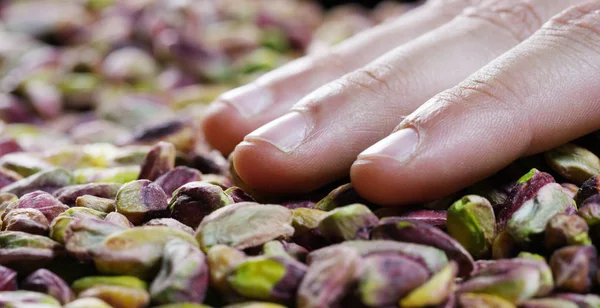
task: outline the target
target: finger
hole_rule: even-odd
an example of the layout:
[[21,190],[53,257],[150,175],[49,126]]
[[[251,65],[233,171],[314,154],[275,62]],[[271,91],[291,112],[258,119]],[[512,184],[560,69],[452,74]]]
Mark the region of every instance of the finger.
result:
[[336,47],[326,54],[307,56],[267,74],[250,84],[227,93],[220,97],[211,107],[203,123],[203,129],[209,143],[227,155],[248,133],[285,113],[294,104],[304,96],[320,86],[362,66],[388,51],[449,21],[470,3],[479,0],[436,0],[412,10],[393,22],[384,24],[359,34]]
[[551,20],[538,32],[522,44],[491,63],[457,86],[434,97],[403,121],[396,132],[362,153],[352,168],[352,180],[356,189],[367,198],[378,203],[391,205],[438,198],[492,174],[521,156],[535,153],[549,149],[590,132],[600,129],[600,50],[600,2],[596,1],[566,11]]
[[[569,1],[561,0],[493,0],[475,9],[469,9],[451,22],[419,38],[394,50],[366,67],[316,91],[294,107],[292,112],[248,135],[236,149],[234,162],[239,175],[248,183],[260,189],[287,192],[308,191],[348,174],[352,163],[360,152],[388,135],[401,120],[434,95],[458,83],[527,37],[541,27],[543,18],[548,19],[568,6]],[[280,179],[274,184],[272,178]]]

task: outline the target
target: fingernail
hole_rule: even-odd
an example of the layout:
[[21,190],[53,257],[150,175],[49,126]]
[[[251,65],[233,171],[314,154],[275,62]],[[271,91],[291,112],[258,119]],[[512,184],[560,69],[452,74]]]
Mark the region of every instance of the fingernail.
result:
[[308,135],[309,129],[308,122],[302,114],[297,112],[291,112],[259,128],[247,136],[246,140],[251,141],[252,139],[261,140],[269,143],[276,147],[283,152],[287,153],[296,149]]
[[248,118],[254,117],[272,105],[273,105],[273,94],[266,88],[252,83],[247,85],[234,89],[223,94],[219,99],[228,103],[238,110],[238,111],[243,117]]
[[416,150],[419,140],[418,132],[413,128],[406,128],[393,133],[364,151],[358,156],[358,159],[373,157],[388,157],[396,160],[400,162],[404,162],[410,158]]

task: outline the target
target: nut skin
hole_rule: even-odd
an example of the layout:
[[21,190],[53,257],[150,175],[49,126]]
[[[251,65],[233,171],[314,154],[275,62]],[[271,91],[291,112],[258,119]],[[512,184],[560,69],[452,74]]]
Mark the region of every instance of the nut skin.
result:
[[569,245],[587,245],[592,244],[588,234],[589,228],[584,219],[576,215],[556,214],[547,224],[544,237],[544,247],[550,251],[553,251],[559,248]]
[[579,185],[583,183],[591,177],[600,173],[600,159],[592,152],[584,148],[571,143],[567,143],[560,146],[545,153],[546,160],[552,169],[554,170],[569,181]]
[[197,244],[193,237],[183,231],[166,227],[156,226],[143,226],[123,230],[109,235],[101,243],[95,250],[93,256],[94,262],[98,271],[103,274],[135,276],[144,279],[153,277],[159,269],[164,247],[167,242],[174,239],[182,239],[196,246]]
[[433,247],[410,243],[399,242],[388,240],[371,240],[369,241],[361,240],[355,241],[348,241],[338,244],[328,246],[311,252],[307,258],[307,263],[309,266],[314,262],[327,258],[336,252],[339,247],[350,248],[356,250],[363,258],[373,254],[388,253],[392,253],[404,256],[424,266],[428,270],[430,274],[436,273],[448,264],[448,259],[445,253],[439,249]]
[[319,222],[318,227],[321,234],[329,241],[334,243],[349,240],[368,239],[371,229],[377,225],[379,221],[377,217],[364,205],[360,204],[353,204],[335,208],[328,212]]
[[306,265],[286,256],[258,256],[248,258],[240,263],[228,274],[226,279],[231,288],[240,295],[246,298],[258,300],[272,301],[285,303],[293,300],[297,290],[307,270]]
[[0,265],[9,267],[20,272],[27,272],[41,268],[47,265],[58,257],[64,255],[64,247],[46,236],[34,235],[17,231],[4,231],[0,233]]
[[12,170],[1,167],[0,168],[0,189],[4,187],[20,180],[24,178],[19,174]]
[[382,253],[368,256],[364,258],[365,270],[358,283],[357,290],[358,296],[363,304],[369,307],[379,307],[392,306],[396,304],[405,296],[410,292],[428,281],[430,276],[428,270],[420,264],[406,257],[392,253]]
[[256,200],[242,189],[234,186],[235,187],[231,187],[226,190],[225,189],[225,194],[229,196],[233,201],[234,203],[245,202],[256,202]]
[[560,185],[554,183],[550,183],[540,188],[534,197],[524,202],[519,210],[515,211],[508,221],[507,230],[518,243],[525,247],[530,245],[543,234],[550,219],[557,214],[563,213],[574,206],[574,201],[562,191]]
[[595,285],[595,280],[597,253],[594,246],[586,245],[577,245],[561,248],[553,253],[549,263],[552,270],[555,282],[556,288],[562,291],[578,293],[584,293],[589,292],[593,285]]
[[206,216],[218,209],[222,208],[234,202],[219,186],[204,182],[191,182],[182,186],[175,191],[168,207],[171,217],[192,228],[196,228]]
[[194,235],[194,230],[191,228],[172,218],[157,218],[149,221],[144,224],[144,226],[165,226],[171,228],[180,230],[185,232],[191,235]]
[[298,289],[296,303],[298,307],[314,308],[337,307],[337,305],[356,282],[361,277],[364,272],[364,262],[361,256],[357,250],[352,248],[337,245],[328,249],[327,256],[319,259],[311,263]]
[[359,203],[363,203],[366,201],[361,198],[353,187],[352,184],[348,183],[340,186],[335,189],[329,193],[326,197],[319,201],[314,208],[325,211],[329,211],[339,207]]
[[496,235],[496,222],[493,208],[489,201],[485,198],[473,195],[469,195],[456,202],[449,208],[447,216],[447,229],[449,234],[455,239],[472,255],[477,258],[486,257],[490,253],[493,242]]
[[0,292],[10,291],[14,291],[17,290],[17,272],[9,268],[0,265]]
[[48,221],[41,211],[31,208],[24,208],[20,209],[18,208],[9,211],[4,217],[2,224],[2,230],[11,231],[21,231],[32,234],[45,235],[48,233],[49,227]]
[[176,191],[180,187],[188,183],[192,182],[201,181],[202,175],[198,170],[183,166],[179,166],[167,172],[156,179],[155,183],[159,185],[168,196],[172,196],[174,191]]
[[196,130],[190,125],[184,121],[180,120],[173,120],[156,124],[146,127],[138,131],[134,134],[129,142],[130,144],[143,145],[152,145],[160,141],[168,142],[174,145],[177,151],[185,153],[191,152],[194,148],[196,144],[195,135],[196,137]]
[[386,240],[393,240],[403,242],[419,244],[437,248],[445,252],[449,259],[457,262],[459,269],[459,276],[464,277],[470,274],[474,266],[473,259],[469,253],[455,240],[447,234],[437,228],[425,223],[417,222],[411,222],[399,220],[397,222],[385,223],[380,225],[373,229],[371,236],[373,239]]
[[162,259],[162,263],[160,271],[154,279],[150,287],[151,298],[153,302],[162,304],[182,302],[203,303],[208,287],[209,271],[205,256],[198,247],[180,239],[174,239],[165,245]]
[[123,185],[117,194],[116,201],[116,211],[127,217],[129,221],[135,225],[139,225],[154,218],[162,218],[168,215],[167,207],[168,205],[167,200],[168,198],[160,186],[148,180],[136,180]]
[[520,178],[511,190],[505,203],[496,209],[497,213],[496,217],[498,225],[497,231],[500,232],[504,231],[509,220],[517,210],[519,210],[525,202],[535,197],[540,189],[547,184],[551,183],[555,183],[554,179],[550,174],[533,169],[528,173]]
[[[215,211],[209,215],[205,217],[198,227],[196,234],[196,238],[203,251],[207,252],[210,247],[219,244],[225,244],[238,249],[244,249],[260,245],[277,238],[289,238],[294,234],[294,230],[291,225],[292,217],[291,211],[284,207],[277,205],[261,204],[249,202],[242,202],[228,205]],[[239,224],[240,221],[244,221],[244,224]]]
[[581,207],[585,200],[595,195],[600,194],[600,175],[595,175],[584,182],[580,187],[576,197],[575,198],[576,203]]
[[84,207],[96,210],[101,212],[108,213],[115,211],[116,207],[116,203],[114,199],[110,199],[98,197],[90,195],[84,195],[76,198],[75,205],[77,207]]
[[147,154],[142,163],[138,179],[142,180],[143,179],[154,181],[174,168],[175,164],[176,151],[174,145],[170,143],[161,141],[154,145]]
[[41,191],[36,191],[23,195],[17,202],[7,206],[6,211],[3,213],[3,217],[9,213],[13,209],[18,209],[31,208],[39,210],[45,217],[48,222],[52,222],[55,218],[65,211],[69,209],[69,207],[63,204],[51,195],[45,192]]
[[54,169],[41,171],[23,179],[6,186],[0,189],[0,192],[5,192],[12,193],[20,197],[28,193],[40,190],[51,194],[61,188],[73,184],[73,177],[67,170],[60,168],[56,168]]
[[25,278],[21,285],[21,289],[47,294],[52,296],[58,300],[61,304],[65,304],[73,300],[74,298],[73,294],[68,284],[62,279],[50,271],[43,269],[39,269]]
[[405,221],[413,221],[426,223],[438,228],[445,230],[447,222],[447,211],[443,210],[415,210],[406,212],[398,213],[395,209],[389,208],[381,208],[374,211],[375,213],[383,222],[384,218],[396,219],[394,217],[400,218]]
[[89,183],[87,184],[83,184],[73,185],[67,186],[56,191],[54,195],[59,201],[69,206],[75,206],[77,198],[83,196],[88,195],[101,198],[111,199],[115,198],[119,189],[121,188],[122,184],[118,183]]

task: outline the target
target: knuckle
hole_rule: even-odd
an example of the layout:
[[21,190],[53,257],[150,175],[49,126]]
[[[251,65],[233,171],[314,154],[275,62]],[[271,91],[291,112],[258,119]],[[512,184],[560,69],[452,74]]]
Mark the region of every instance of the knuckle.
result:
[[597,54],[600,53],[600,2],[594,1],[582,5],[574,6],[553,17],[549,22],[545,24],[539,32],[541,36],[554,38],[562,43],[561,46],[566,44],[571,46],[574,44],[581,46]]
[[532,0],[496,0],[492,1],[487,1],[478,6],[469,8],[463,12],[463,17],[480,20],[497,26],[500,30],[508,33],[512,36],[519,42],[523,41],[530,36],[542,26],[543,22],[541,15]]
[[366,90],[380,97],[386,97],[391,88],[387,80],[389,80],[393,75],[394,69],[389,65],[370,65],[372,66],[365,67],[351,73],[342,78],[341,82],[346,83],[351,86],[357,87],[361,89]]
[[452,17],[460,14],[466,8],[478,5],[482,0],[431,0],[428,4],[441,10],[441,12]]

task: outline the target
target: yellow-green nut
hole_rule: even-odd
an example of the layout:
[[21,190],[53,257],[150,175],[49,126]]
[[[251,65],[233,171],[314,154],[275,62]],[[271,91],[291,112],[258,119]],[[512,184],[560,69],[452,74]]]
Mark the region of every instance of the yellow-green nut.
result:
[[341,300],[354,285],[362,275],[364,271],[364,267],[363,260],[358,250],[353,248],[340,245],[335,245],[326,249],[320,258],[315,258],[309,267],[298,289],[296,301],[297,307],[330,307]]
[[50,225],[50,237],[56,241],[63,244],[65,243],[65,233],[68,229],[70,223],[76,220],[88,217],[91,218],[104,219],[108,214],[91,209],[82,207],[73,207],[63,212],[54,219]]
[[0,191],[1,192],[14,194],[20,197],[28,193],[40,190],[51,194],[63,187],[73,184],[73,177],[69,171],[61,168],[52,169],[41,171],[30,176],[3,187]]
[[516,308],[515,304],[500,297],[494,295],[486,294],[466,293],[459,295],[457,301],[461,308],[478,308],[482,307],[505,308]]
[[164,304],[182,302],[203,303],[208,287],[209,271],[205,256],[196,245],[193,245],[182,239],[175,239],[168,242],[164,248],[161,267],[159,272],[154,279],[150,287],[151,298],[154,303]]
[[498,261],[478,261],[477,267],[478,269],[468,281],[463,282],[458,290],[459,294],[467,293],[488,294],[498,296],[515,304],[519,304],[534,297],[540,297],[549,295],[553,291],[554,283],[552,277],[552,271],[541,256],[528,253],[520,254],[518,258],[497,260]]
[[429,271],[422,265],[404,256],[393,253],[381,253],[368,256],[364,258],[365,270],[359,281],[356,291],[357,295],[363,304],[369,307],[391,307],[398,303],[399,300],[418,287],[427,282],[430,277]]
[[194,245],[198,245],[195,240],[191,235],[183,231],[166,227],[154,226],[144,226],[127,229],[112,234],[105,238],[95,250],[94,255],[94,262],[98,271],[103,274],[120,275],[129,275],[145,279],[153,277],[158,271],[163,254],[163,250],[166,243],[174,239],[182,239]]
[[89,297],[91,298],[81,298],[73,301],[63,306],[63,308],[114,308],[102,300],[97,298]]
[[523,303],[520,307],[525,308],[577,308],[582,307],[573,302],[565,299],[555,298],[539,298],[533,299],[527,301]]
[[288,302],[294,299],[297,289],[305,274],[307,269],[306,265],[288,257],[276,256],[259,256],[246,259],[241,263],[228,275],[227,280],[232,289],[245,298],[281,302]]
[[516,211],[512,215],[508,222],[507,229],[513,238],[521,245],[526,247],[530,244],[545,231],[547,223],[557,214],[563,213],[574,206],[574,201],[564,192],[559,184],[551,183],[540,188],[536,195],[532,198],[524,202],[522,206]]
[[64,255],[64,247],[46,236],[35,235],[18,231],[2,231],[0,234],[0,265],[9,267],[20,272],[27,272],[41,268],[47,265],[60,256]]
[[86,290],[95,286],[102,285],[119,286],[129,288],[145,290],[147,289],[147,284],[142,280],[138,278],[130,276],[90,276],[75,280],[71,286],[73,292],[78,293],[82,292]]
[[136,180],[123,185],[117,194],[116,199],[116,211],[127,217],[129,221],[135,225],[139,225],[154,218],[160,218],[168,216],[168,197],[159,185],[148,180]]
[[225,306],[224,308],[284,308],[286,307],[278,304],[266,302],[246,302],[244,303],[234,304]]
[[218,291],[223,295],[229,295],[233,293],[233,291],[227,281],[227,275],[241,263],[246,259],[246,255],[241,251],[225,245],[216,245],[211,247],[207,254],[207,262],[209,266],[210,278],[210,286]]
[[84,207],[99,211],[101,212],[108,213],[115,211],[116,203],[114,199],[110,199],[98,197],[89,195],[78,196],[75,202],[75,207]]
[[545,156],[548,163],[554,170],[569,181],[575,184],[580,185],[593,176],[600,174],[600,159],[592,152],[582,147],[569,143],[560,146],[545,153]]
[[[198,227],[196,234],[196,238],[202,250],[206,252],[213,246],[220,244],[224,244],[239,249],[244,249],[260,245],[274,239],[293,236],[294,230],[291,226],[292,216],[291,211],[282,206],[277,205],[261,204],[250,202],[242,202],[225,206],[217,210],[205,217]],[[243,220],[244,224],[240,224]]]
[[147,291],[147,284],[143,281],[137,278],[128,276],[92,276],[76,280],[72,285],[72,290],[77,294],[79,298],[84,298],[91,297],[100,299],[115,308],[138,307],[146,307],[150,300],[150,297]]
[[417,308],[420,307],[434,306],[442,304],[447,300],[454,290],[454,285],[458,270],[457,264],[451,262],[441,270],[435,274],[426,282],[411,292],[409,294],[399,301],[400,307],[412,308],[413,307]]
[[169,304],[157,306],[154,307],[156,308],[211,308],[211,307],[206,305],[193,303],[176,303],[174,304]]
[[50,308],[54,307],[58,308],[61,307],[60,302],[53,297],[42,293],[27,291],[10,291],[0,292],[0,307],[30,307],[34,306],[37,307]]
[[487,256],[490,252],[496,233],[495,227],[496,223],[494,211],[488,200],[482,197],[474,195],[470,195],[464,197],[455,203],[448,209],[447,218],[447,229],[449,234],[455,239],[473,256],[478,258]]
[[578,215],[556,214],[547,224],[544,236],[544,246],[550,251],[569,245],[591,245],[591,240],[588,233],[589,228],[585,220]]
[[332,242],[339,242],[349,240],[368,239],[371,229],[377,225],[379,221],[375,214],[372,213],[369,208],[361,204],[352,204],[331,210],[326,216],[321,219],[318,226],[320,232],[325,238]]
[[97,246],[107,237],[111,234],[127,228],[107,221],[94,218],[84,217],[86,218],[77,219],[71,222],[65,232],[65,246],[68,254],[82,262],[87,262],[92,261],[92,256]]
[[364,202],[364,199],[361,198],[353,187],[352,184],[348,183],[338,187],[332,191],[315,205],[315,208],[321,210],[325,211],[329,211],[342,206],[358,203]]
[[80,184],[84,184],[92,182],[95,183],[117,183],[124,184],[133,181],[137,179],[140,171],[140,166],[135,165],[131,166],[122,166],[107,168],[95,168],[95,167],[76,169],[73,173],[76,183]]

